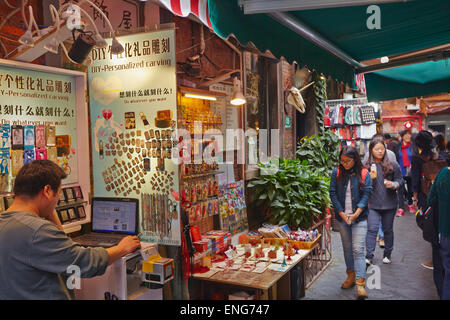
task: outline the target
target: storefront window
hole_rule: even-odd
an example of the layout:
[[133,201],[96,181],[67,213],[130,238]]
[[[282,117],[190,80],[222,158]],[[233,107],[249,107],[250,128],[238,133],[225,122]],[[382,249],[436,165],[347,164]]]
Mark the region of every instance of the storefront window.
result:
[[[257,162],[264,161],[274,153],[274,143],[271,143],[271,129],[278,129],[277,110],[278,105],[277,66],[277,61],[272,60],[256,54],[245,52],[244,56],[245,72],[245,93],[247,101],[244,114],[245,114],[246,150],[246,167],[247,179],[251,178],[258,173]],[[267,135],[264,135],[262,130],[266,130]]]

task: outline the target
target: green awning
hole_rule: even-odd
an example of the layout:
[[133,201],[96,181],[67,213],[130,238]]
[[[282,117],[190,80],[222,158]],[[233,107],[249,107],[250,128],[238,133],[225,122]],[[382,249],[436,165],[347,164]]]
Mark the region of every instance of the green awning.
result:
[[[450,43],[450,0],[418,0],[417,1],[381,4],[377,5],[381,8],[381,30],[368,30],[366,23],[369,16],[366,12],[368,6],[358,6],[288,12],[293,16],[309,26],[357,61],[361,61],[413,51]],[[289,62],[296,61],[301,65],[350,84],[354,81],[354,68],[271,18],[265,14],[253,14],[245,15],[238,5],[236,0],[208,0],[209,16],[214,30],[220,37],[227,38],[233,34],[241,44],[247,45],[250,41],[261,51],[270,50],[276,57],[283,57]],[[415,73],[401,72],[404,76],[400,78],[389,77],[384,72],[366,75],[366,89],[374,96],[389,96],[377,92],[381,80],[385,78],[395,82],[399,86],[407,86],[412,83],[411,88],[402,88],[399,92],[409,92],[412,87],[421,92],[432,91],[432,83],[445,81],[446,77],[439,71],[428,74],[426,83],[417,83]],[[442,90],[437,85],[436,90]]]
[[237,6],[237,0],[208,0],[209,14],[210,20],[214,31],[222,38],[227,39],[230,35],[234,35],[241,44],[246,45],[252,42],[260,51],[264,52],[268,50],[277,57],[283,57],[290,63],[296,61],[302,65],[307,65],[310,70],[314,69],[319,72],[344,82],[349,83],[353,83],[354,79],[354,69],[349,65],[287,28],[265,14],[244,15],[243,11]]
[[408,97],[414,97],[428,95],[436,93],[445,93],[450,91],[450,61],[447,60],[433,61],[410,65],[394,68],[367,74],[365,76],[368,100],[371,101],[381,101],[390,100]]

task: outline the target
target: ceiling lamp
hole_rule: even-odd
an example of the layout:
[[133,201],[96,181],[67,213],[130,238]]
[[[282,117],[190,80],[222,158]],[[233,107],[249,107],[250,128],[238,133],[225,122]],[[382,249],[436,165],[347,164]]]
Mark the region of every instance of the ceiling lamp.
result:
[[238,73],[236,73],[232,75],[231,76],[233,80],[233,93],[230,102],[233,105],[238,106],[242,105],[246,103],[246,99],[242,91],[241,81],[237,79]]
[[200,94],[188,93],[184,93],[184,96],[188,98],[192,98],[204,100],[216,101],[217,99],[216,97],[207,95]]
[[118,41],[115,37],[114,37],[112,41],[111,49],[111,53],[116,55],[120,54],[124,52],[124,48],[123,47]]

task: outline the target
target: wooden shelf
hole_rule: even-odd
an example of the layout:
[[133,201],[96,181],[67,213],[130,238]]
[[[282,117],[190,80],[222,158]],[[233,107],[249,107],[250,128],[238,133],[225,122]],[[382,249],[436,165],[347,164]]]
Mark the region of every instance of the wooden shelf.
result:
[[84,204],[86,204],[89,202],[87,201],[74,201],[72,202],[71,202],[61,205],[56,206],[56,209],[60,209],[72,207]]
[[224,173],[224,171],[214,171],[214,172],[199,174],[188,175],[182,176],[182,179],[185,180],[198,178],[203,177],[210,176],[222,173]]

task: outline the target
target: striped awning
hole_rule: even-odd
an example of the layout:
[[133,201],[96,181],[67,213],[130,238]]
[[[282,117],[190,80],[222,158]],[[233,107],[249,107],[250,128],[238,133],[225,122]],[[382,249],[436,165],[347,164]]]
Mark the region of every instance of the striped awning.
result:
[[161,3],[169,10],[176,15],[184,17],[189,16],[187,15],[192,14],[199,18],[202,22],[204,24],[211,29],[213,29],[211,22],[209,18],[208,5],[208,0],[160,0]]

